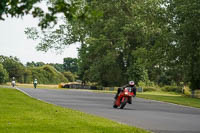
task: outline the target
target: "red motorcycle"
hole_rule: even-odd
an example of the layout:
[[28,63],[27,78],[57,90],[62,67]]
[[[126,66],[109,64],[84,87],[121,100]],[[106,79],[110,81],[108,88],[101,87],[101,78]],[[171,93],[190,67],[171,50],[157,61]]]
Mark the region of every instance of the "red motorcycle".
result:
[[131,100],[132,96],[134,96],[134,92],[132,92],[132,88],[130,87],[125,87],[127,88],[123,88],[125,89],[121,92],[120,93],[116,100],[114,102],[113,108],[121,107],[119,108],[122,109],[123,109],[127,103],[128,102]]

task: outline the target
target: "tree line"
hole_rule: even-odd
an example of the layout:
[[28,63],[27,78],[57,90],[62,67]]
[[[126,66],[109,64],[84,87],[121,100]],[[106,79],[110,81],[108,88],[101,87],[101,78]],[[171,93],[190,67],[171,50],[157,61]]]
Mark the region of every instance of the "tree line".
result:
[[54,63],[46,64],[42,62],[27,62],[26,65],[23,65],[17,57],[13,57],[11,56],[9,57],[0,55],[0,83],[5,83],[12,80],[13,77],[15,77],[16,81],[22,83],[32,83],[34,79],[38,79],[38,83],[45,84],[57,84],[63,82],[72,82],[76,80],[77,76],[77,59],[75,58],[64,58],[64,63],[62,64],[57,64],[59,63],[53,64]]
[[[200,29],[200,5],[199,0],[114,0],[74,0],[68,1],[60,0],[50,1],[50,12],[47,16],[42,12],[32,12],[31,14],[36,13],[36,17],[40,16],[44,18],[40,23],[47,24],[58,21],[56,14],[60,13],[62,17],[59,21],[63,21],[63,23],[53,28],[46,25],[45,30],[42,27],[41,31],[34,28],[27,28],[26,33],[29,38],[42,40],[36,49],[46,51],[53,48],[56,50],[66,45],[70,45],[76,42],[80,42],[78,65],[79,66],[78,73],[80,79],[84,82],[95,82],[103,86],[119,86],[128,82],[128,80],[134,80],[136,83],[143,82],[148,85],[149,84],[167,85],[174,84],[179,85],[182,83],[189,85],[192,90],[200,88]],[[1,13],[9,14],[6,10]],[[5,6],[5,8],[10,8],[10,6]],[[39,2],[37,0],[33,2]],[[23,12],[24,10],[19,10]]]

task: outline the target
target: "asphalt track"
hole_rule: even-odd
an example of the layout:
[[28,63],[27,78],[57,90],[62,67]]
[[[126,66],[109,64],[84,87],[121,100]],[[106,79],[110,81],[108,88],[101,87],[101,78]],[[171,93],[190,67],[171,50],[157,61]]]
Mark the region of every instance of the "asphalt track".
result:
[[28,95],[46,102],[51,103],[65,107],[75,109],[84,112],[108,118],[118,122],[146,129],[156,133],[200,133],[200,109],[187,107],[171,104],[142,99],[140,98],[133,98],[133,104],[126,105],[125,109],[116,109],[112,108],[114,94],[96,93],[86,91],[74,90],[60,90],[38,89],[19,89],[22,91],[28,94]]

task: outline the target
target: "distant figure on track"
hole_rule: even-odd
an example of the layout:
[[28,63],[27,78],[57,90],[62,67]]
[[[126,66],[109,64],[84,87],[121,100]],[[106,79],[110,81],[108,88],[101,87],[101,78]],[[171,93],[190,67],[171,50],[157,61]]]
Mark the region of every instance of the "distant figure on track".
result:
[[37,83],[38,83],[36,78],[33,82],[34,86],[35,89],[37,87]]
[[16,82],[15,81],[15,77],[12,77],[12,79],[11,83],[12,87],[15,87]]

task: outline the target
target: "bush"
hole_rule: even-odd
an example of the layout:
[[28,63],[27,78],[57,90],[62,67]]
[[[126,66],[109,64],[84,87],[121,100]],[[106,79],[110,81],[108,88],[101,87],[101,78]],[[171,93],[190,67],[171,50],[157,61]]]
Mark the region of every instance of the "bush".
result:
[[45,65],[41,67],[30,68],[32,72],[32,76],[34,80],[36,78],[38,81],[38,83],[47,84],[57,84],[63,82],[68,82],[68,81],[64,76],[63,74],[59,72],[53,67],[49,65]]
[[75,81],[76,75],[70,72],[64,72],[63,75],[66,76],[64,77],[68,79],[68,81],[73,82]]
[[189,90],[191,90],[188,86],[184,86],[184,95],[189,96],[191,96],[191,91]]
[[147,82],[139,81],[138,84],[140,87],[143,87],[149,86],[154,87],[155,85],[155,83],[150,81],[150,80],[145,81]]
[[27,69],[25,69],[24,74],[23,78],[24,76],[24,83],[32,83],[33,79],[31,70]]
[[0,84],[5,83],[8,79],[8,74],[6,70],[6,68],[5,70],[2,64],[0,64]]
[[182,91],[182,87],[178,86],[164,86],[163,88],[162,86],[162,91],[171,92],[181,93]]
[[153,81],[152,83],[149,79],[147,82],[139,81],[138,85],[140,86],[138,88],[142,87],[143,88],[143,92],[151,91],[155,91],[159,90],[155,85]]
[[155,91],[156,91],[158,90],[154,87],[143,87],[143,92],[145,92],[150,91],[148,92],[152,91],[150,92]]

